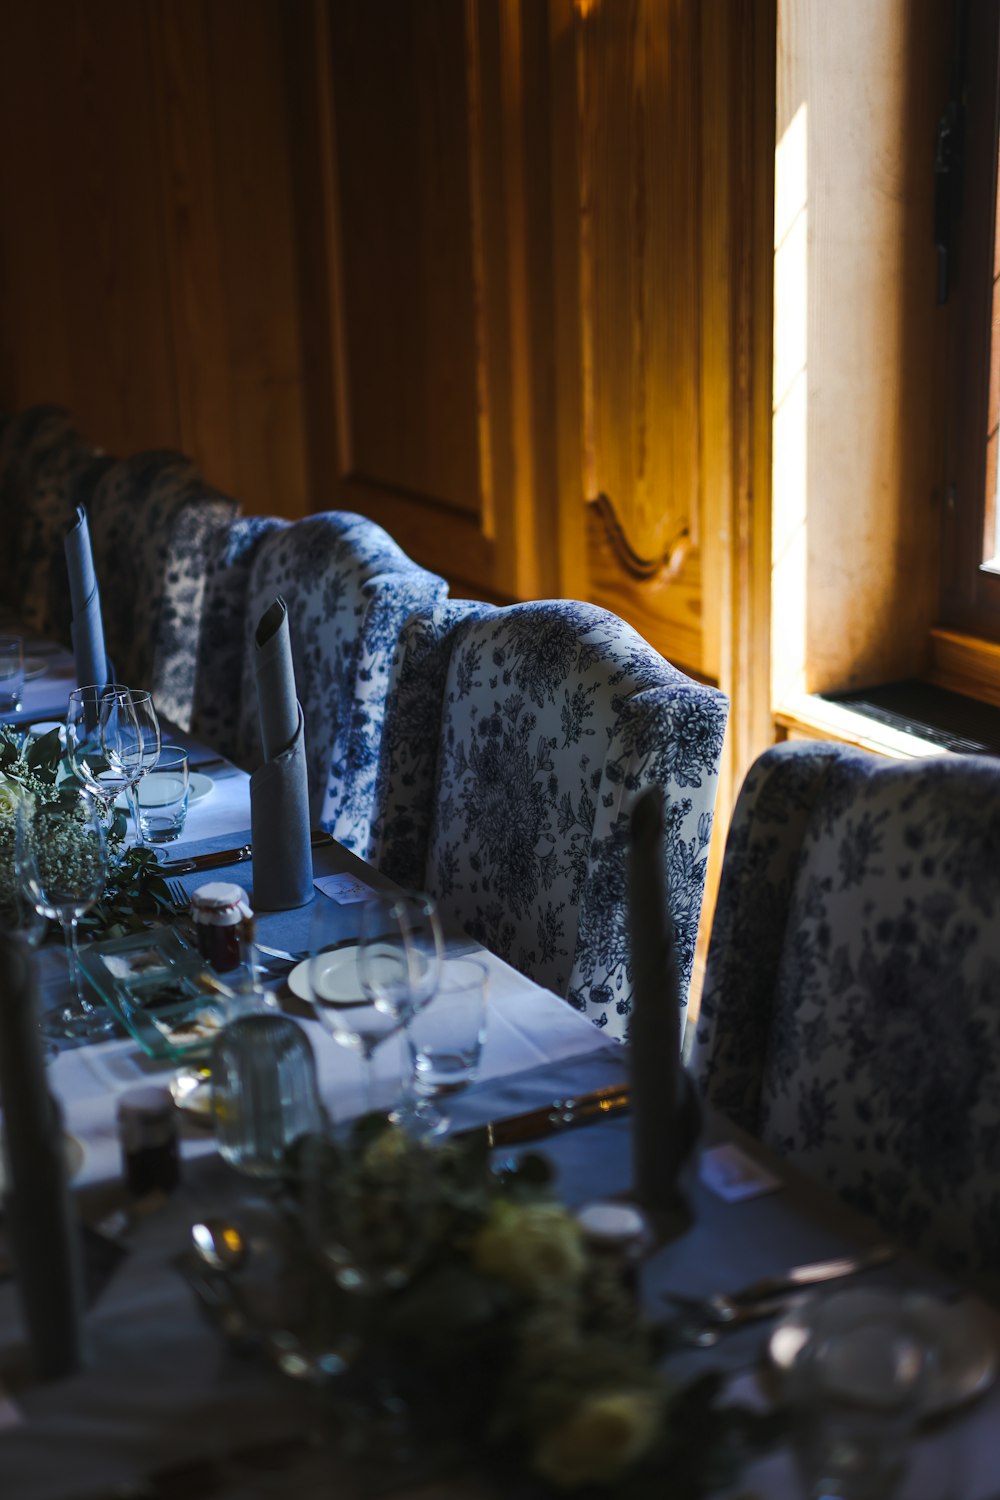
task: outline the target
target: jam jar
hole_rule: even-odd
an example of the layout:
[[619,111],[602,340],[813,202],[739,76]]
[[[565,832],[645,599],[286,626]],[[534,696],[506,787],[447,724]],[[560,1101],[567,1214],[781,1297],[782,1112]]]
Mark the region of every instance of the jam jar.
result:
[[252,945],[254,934],[254,917],[246,891],[238,884],[218,881],[200,886],[191,896],[191,914],[195,927],[198,950],[204,959],[219,973],[230,971],[242,963],[244,946]]

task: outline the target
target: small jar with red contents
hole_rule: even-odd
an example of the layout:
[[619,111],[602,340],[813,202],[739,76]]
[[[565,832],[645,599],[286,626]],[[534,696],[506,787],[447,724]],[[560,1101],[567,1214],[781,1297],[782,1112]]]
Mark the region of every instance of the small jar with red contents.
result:
[[198,949],[202,957],[220,974],[240,967],[245,955],[251,953],[254,936],[254,917],[246,891],[238,884],[219,881],[200,886],[191,896],[191,915],[194,922]]

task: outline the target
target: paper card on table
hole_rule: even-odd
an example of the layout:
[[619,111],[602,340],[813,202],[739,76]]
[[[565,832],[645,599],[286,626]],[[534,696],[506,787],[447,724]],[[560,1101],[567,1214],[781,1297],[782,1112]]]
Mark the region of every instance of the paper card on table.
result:
[[339,904],[352,904],[364,901],[375,894],[374,890],[357,877],[347,874],[335,874],[317,878],[313,883],[319,891]]
[[702,1151],[699,1172],[702,1182],[713,1192],[728,1202],[739,1202],[778,1189],[781,1185],[777,1177],[761,1165],[734,1143],[724,1143]]

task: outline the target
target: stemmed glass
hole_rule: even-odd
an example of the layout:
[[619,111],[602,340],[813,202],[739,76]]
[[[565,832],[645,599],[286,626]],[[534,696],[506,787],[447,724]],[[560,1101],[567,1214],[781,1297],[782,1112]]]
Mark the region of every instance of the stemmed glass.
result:
[[[48,924],[48,918],[35,906],[28,888],[15,878],[13,894],[13,908],[6,934],[31,949],[37,948],[44,938]],[[47,1065],[58,1055],[59,1049],[55,1042],[46,1034],[40,1021],[39,1027],[43,1057]]]
[[[436,994],[441,979],[443,948],[441,926],[435,902],[430,896],[420,893],[375,894],[362,907],[359,939],[358,970],[362,992],[378,1011],[393,1019],[398,1027],[406,1028],[411,1020]],[[405,1106],[394,1111],[394,1118],[402,1124],[411,1118],[413,1110]]]
[[160,726],[151,695],[148,691],[121,687],[106,689],[100,700],[100,740],[110,767],[128,774],[126,793],[135,830],[135,845],[140,848],[145,844],[139,812],[137,787],[142,776],[156,764],[161,748]]
[[[406,957],[398,924],[394,935],[387,926],[378,931],[389,934],[382,957],[365,956],[365,945],[354,951],[344,948],[343,913],[336,904],[324,897],[318,897],[314,905],[308,968],[308,984],[313,1007],[322,1024],[337,1041],[359,1053],[362,1061],[363,1114],[372,1112],[374,1096],[372,1060],[377,1047],[404,1025],[409,1011],[410,968],[419,969],[419,959]],[[377,996],[371,984],[366,992],[361,973],[362,961],[379,975]],[[369,924],[369,943],[374,939],[376,928]]]
[[78,921],[103,894],[107,875],[107,855],[102,816],[97,802],[84,791],[70,801],[36,804],[26,797],[18,804],[15,843],[15,871],[18,883],[40,915],[59,921],[65,936],[70,983],[75,999],[57,1015],[57,1034],[90,1039],[110,1034],[114,1023],[109,1012],[85,999],[79,966],[77,939]]
[[66,755],[75,776],[101,806],[109,826],[114,821],[113,804],[120,793],[128,791],[130,775],[122,765],[111,765],[102,743],[101,728],[101,703],[107,689],[91,685],[75,689],[70,694],[66,717]]

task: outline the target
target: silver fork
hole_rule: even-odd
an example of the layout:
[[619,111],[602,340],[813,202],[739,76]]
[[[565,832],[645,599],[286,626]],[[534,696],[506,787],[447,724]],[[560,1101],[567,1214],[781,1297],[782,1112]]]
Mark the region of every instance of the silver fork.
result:
[[174,905],[182,909],[186,909],[189,905],[189,897],[180,881],[176,879],[167,879],[166,885],[169,896]]

